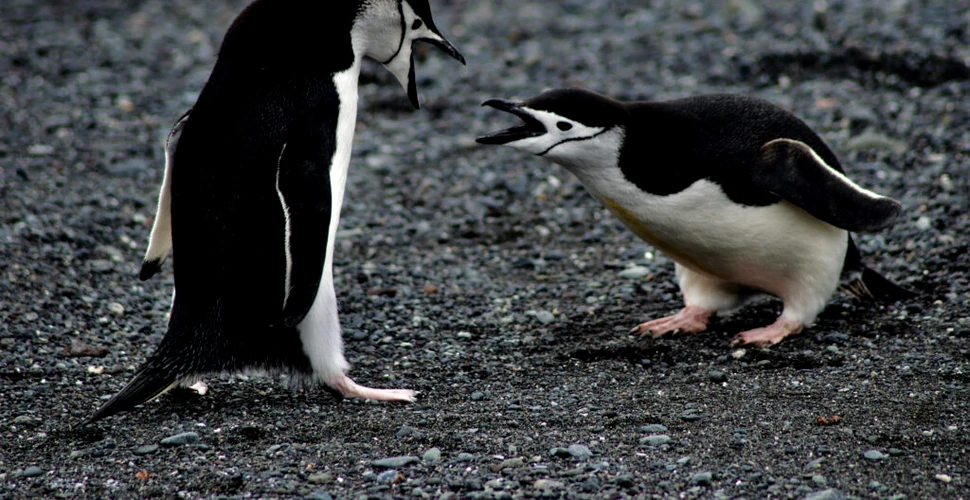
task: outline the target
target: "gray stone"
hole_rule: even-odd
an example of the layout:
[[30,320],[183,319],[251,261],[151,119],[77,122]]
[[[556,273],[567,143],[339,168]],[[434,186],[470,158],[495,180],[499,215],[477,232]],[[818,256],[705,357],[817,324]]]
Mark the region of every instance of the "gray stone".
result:
[[700,472],[695,474],[690,478],[689,483],[693,485],[704,486],[708,486],[712,484],[713,477],[712,473],[706,471],[704,472]]
[[176,446],[190,444],[194,444],[200,442],[200,436],[194,432],[185,432],[170,436],[161,440],[159,444],[166,446]]
[[424,462],[433,463],[440,461],[442,453],[439,448],[431,448],[422,455],[422,459]]
[[43,471],[40,467],[36,466],[29,466],[23,470],[22,475],[24,477],[33,477],[42,475]]
[[573,457],[582,460],[584,460],[592,456],[593,454],[587,446],[578,444],[571,444],[567,449],[568,453]]
[[628,279],[640,279],[645,277],[650,274],[650,269],[645,267],[639,266],[633,266],[622,271],[617,275],[621,278]]
[[483,392],[477,391],[472,393],[470,397],[474,401],[478,401],[483,400],[485,396]]
[[307,481],[314,484],[322,484],[331,482],[333,477],[331,473],[327,472],[319,472],[310,475],[307,477]]
[[823,490],[810,493],[805,496],[803,500],[843,500],[847,497],[843,493],[838,490],[831,488]]
[[396,433],[396,437],[411,437],[420,435],[419,431],[413,427],[405,425],[400,428]]
[[658,434],[662,434],[668,432],[668,428],[661,424],[650,424],[648,425],[641,426],[640,431],[644,433]]
[[868,450],[863,455],[866,459],[876,461],[882,460],[887,457],[881,452],[877,450]]
[[404,467],[421,461],[417,457],[413,456],[396,456],[372,461],[371,464],[376,467],[388,468]]
[[535,317],[538,322],[545,325],[553,323],[555,320],[555,315],[548,311],[543,310],[536,312]]
[[721,383],[727,381],[727,375],[725,372],[717,370],[712,370],[708,372],[708,376],[710,381],[716,383]]
[[467,453],[459,453],[456,458],[456,461],[461,462],[471,462],[475,460],[475,456],[473,454]]
[[135,449],[134,453],[137,455],[145,455],[153,453],[159,449],[159,446],[155,444],[150,444],[146,445],[142,445]]
[[641,444],[647,444],[651,446],[658,446],[669,443],[672,439],[667,435],[661,435],[652,435],[641,438],[640,441]]
[[390,469],[379,474],[377,478],[377,482],[381,484],[392,484],[396,482],[401,473],[394,469]]
[[333,500],[333,498],[330,494],[325,491],[321,489],[318,489],[313,491],[310,495],[306,497],[309,500]]

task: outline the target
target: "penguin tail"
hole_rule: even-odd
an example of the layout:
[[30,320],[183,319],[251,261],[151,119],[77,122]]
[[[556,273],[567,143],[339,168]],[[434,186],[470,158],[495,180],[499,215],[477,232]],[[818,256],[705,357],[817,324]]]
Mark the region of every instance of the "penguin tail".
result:
[[842,288],[857,298],[864,300],[873,300],[890,303],[915,297],[917,293],[894,283],[868,267],[864,267],[859,271],[853,272],[848,281],[842,284]]
[[82,425],[87,425],[109,416],[132,409],[136,406],[152,400],[175,386],[178,382],[178,378],[169,370],[164,370],[157,364],[150,361],[138,371],[133,379],[119,392],[115,395],[100,408]]

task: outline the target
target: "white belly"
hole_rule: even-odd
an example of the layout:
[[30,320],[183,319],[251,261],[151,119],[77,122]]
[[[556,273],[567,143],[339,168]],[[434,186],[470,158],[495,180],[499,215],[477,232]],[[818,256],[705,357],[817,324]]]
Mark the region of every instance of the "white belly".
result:
[[841,270],[848,239],[847,232],[823,222],[785,201],[763,207],[742,206],[732,202],[718,185],[708,180],[699,180],[680,193],[664,196],[646,194],[620,176],[613,179],[593,179],[586,187],[603,201],[633,232],[680,264],[697,272],[782,296],[789,295],[792,287],[804,286],[806,281],[815,281],[821,278],[828,283],[837,277]]

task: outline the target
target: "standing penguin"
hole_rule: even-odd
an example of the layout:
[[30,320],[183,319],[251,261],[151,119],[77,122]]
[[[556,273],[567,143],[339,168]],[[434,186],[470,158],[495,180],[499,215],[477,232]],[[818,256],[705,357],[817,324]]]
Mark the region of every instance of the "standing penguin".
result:
[[412,49],[413,41],[430,42],[464,64],[464,58],[435,28],[428,0],[256,0],[241,13],[226,33],[213,71],[194,106],[174,126],[166,144],[166,169],[150,245],[139,277],[151,278],[171,248],[175,250],[175,291],[168,330],[157,350],[137,372],[132,380],[93,415],[91,422],[151,400],[177,384],[189,385],[205,374],[248,371],[282,372],[300,381],[321,381],[341,397],[410,402],[414,391],[377,389],[360,386],[347,377],[333,279],[333,251],[355,127],[360,66],[365,55],[381,62],[399,79],[414,107],[418,107]]
[[761,99],[736,95],[709,95],[662,102],[621,102],[580,88],[548,91],[523,103],[494,99],[483,104],[519,116],[525,124],[479,138],[478,143],[509,146],[546,158],[568,169],[636,235],[673,259],[686,306],[675,315],[639,324],[632,331],[657,335],[679,331],[690,333],[704,331],[713,313],[735,311],[750,297],[766,292],[782,298],[784,311],[772,325],[739,333],[731,343],[770,346],[812,324],[845,275],[847,290],[857,296],[893,301],[913,295],[865,266],[848,232],[872,232],[891,226],[901,208],[898,202],[863,189],[845,177],[837,157],[805,123],[786,111]]

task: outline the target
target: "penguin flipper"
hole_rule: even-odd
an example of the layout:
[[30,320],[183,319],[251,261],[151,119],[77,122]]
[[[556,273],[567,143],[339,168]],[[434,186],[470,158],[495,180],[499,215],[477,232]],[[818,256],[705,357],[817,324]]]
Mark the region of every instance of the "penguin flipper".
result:
[[776,139],[766,143],[761,147],[757,159],[750,167],[748,176],[757,187],[772,193],[797,206],[820,220],[851,232],[875,232],[891,225],[901,210],[901,205],[896,201],[864,189],[830,166],[804,142],[788,139]]
[[284,326],[295,327],[302,321],[312,307],[319,289],[325,266],[332,214],[332,192],[329,168],[324,162],[314,159],[316,147],[312,141],[295,140],[284,144],[278,162],[276,188],[285,219],[285,238],[286,272],[283,308]]
[[139,274],[139,279],[143,281],[153,277],[160,269],[162,264],[172,248],[171,210],[171,183],[175,151],[185,123],[191,113],[191,109],[183,114],[173,126],[166,141],[165,150],[165,168],[163,181],[159,194],[159,199],[148,247]]
[[133,379],[119,392],[97,410],[93,416],[83,424],[87,425],[114,414],[132,409],[136,406],[152,400],[166,392],[178,383],[177,378],[169,371],[163,369],[150,360],[138,371]]

